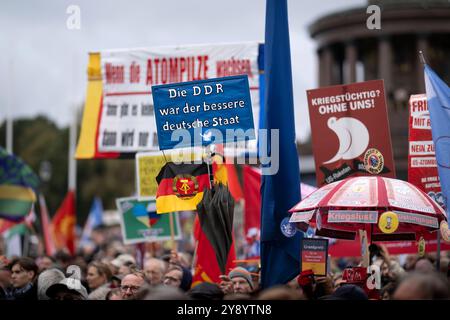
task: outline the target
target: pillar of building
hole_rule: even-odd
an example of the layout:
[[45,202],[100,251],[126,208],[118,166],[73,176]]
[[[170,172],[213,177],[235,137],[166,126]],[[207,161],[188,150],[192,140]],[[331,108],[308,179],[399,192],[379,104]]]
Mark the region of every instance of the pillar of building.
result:
[[332,75],[332,68],[333,58],[331,48],[330,48],[326,46],[322,48],[321,49],[319,53],[319,85],[320,87],[327,86],[331,85]]
[[391,39],[388,37],[381,37],[378,42],[378,78],[384,80],[385,91],[388,95],[392,88],[391,74],[392,70],[392,54]]
[[357,47],[354,41],[353,41],[346,43],[345,50],[345,59],[346,63],[345,65],[346,69],[344,73],[345,76],[344,81],[346,83],[351,83],[356,82],[356,65],[358,57],[357,48]]

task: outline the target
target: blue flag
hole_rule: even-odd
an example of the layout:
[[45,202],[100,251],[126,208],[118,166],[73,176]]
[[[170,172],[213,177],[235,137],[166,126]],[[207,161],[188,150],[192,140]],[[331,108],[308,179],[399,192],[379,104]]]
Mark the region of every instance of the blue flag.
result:
[[91,207],[89,215],[84,227],[81,239],[81,243],[79,243],[83,246],[87,244],[91,241],[90,239],[92,231],[94,228],[102,224],[103,207],[102,204],[101,199],[97,197],[96,196]]
[[[263,115],[262,129],[279,129],[279,141],[275,141],[274,145],[279,145],[279,171],[273,175],[262,175],[261,196],[262,200],[261,209],[261,287],[265,288],[288,282],[300,273],[300,244],[302,235],[289,220],[288,210],[300,201],[300,176],[298,158],[295,141],[296,141],[293,101],[287,4],[287,0],[267,0],[264,60],[265,80],[265,111]],[[270,140],[271,136],[268,132],[268,155],[272,160],[277,157],[272,153]]]
[[432,136],[434,144],[439,176],[444,200],[445,207],[447,214],[447,219],[450,218],[449,213],[448,200],[450,196],[450,89],[446,83],[438,77],[438,76],[429,66],[425,65],[425,77],[426,91],[431,124]]

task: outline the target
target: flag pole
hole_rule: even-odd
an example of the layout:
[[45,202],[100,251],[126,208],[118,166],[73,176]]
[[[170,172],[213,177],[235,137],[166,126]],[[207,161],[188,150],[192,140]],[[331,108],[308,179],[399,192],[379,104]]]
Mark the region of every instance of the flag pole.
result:
[[441,253],[440,255],[441,248],[441,244],[440,237],[441,239],[440,233],[440,229],[438,229],[437,232],[437,257],[436,266],[437,272],[440,272],[440,265],[441,259],[440,260]]
[[173,212],[171,212],[169,213],[170,223],[170,229],[171,235],[172,249],[173,251],[177,252],[177,245],[175,239],[174,223]]
[[419,53],[419,58],[422,64],[424,65],[426,64],[426,60],[425,60],[423,52],[420,50]]
[[9,93],[7,103],[6,126],[6,150],[11,154],[13,154],[13,117],[12,113],[14,100],[13,94],[14,90],[13,79],[13,61],[11,58],[9,65],[8,72],[9,70]]
[[[440,267],[440,263],[441,257],[440,259],[441,253],[441,249],[440,240],[441,236],[440,233],[440,229],[438,229],[437,232],[437,246],[436,255],[437,253],[436,268],[439,273]],[[426,61],[423,53],[420,49],[419,53],[419,57],[421,62],[424,66],[426,65]]]
[[211,164],[212,166],[212,155],[213,151],[212,148],[212,144],[211,144],[206,147],[208,149],[205,149],[206,157],[207,171],[208,169],[209,185],[211,190],[212,188],[212,186],[214,182],[214,176],[210,167]]

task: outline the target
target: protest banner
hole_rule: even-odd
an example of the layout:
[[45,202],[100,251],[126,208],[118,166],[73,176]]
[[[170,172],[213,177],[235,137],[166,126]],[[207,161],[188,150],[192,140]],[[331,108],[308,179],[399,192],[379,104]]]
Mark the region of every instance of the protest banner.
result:
[[327,269],[328,259],[328,239],[310,238],[302,238],[301,243],[301,256],[302,254],[301,265],[302,263],[301,269],[302,271],[307,270],[312,270],[316,276],[326,276],[328,268]]
[[326,87],[307,91],[313,147],[315,161],[317,185],[320,186],[352,176],[367,175],[377,175],[395,178],[395,169],[394,165],[384,90],[383,80],[373,80],[364,82]]
[[[248,80],[246,75],[237,76],[156,86],[152,86],[155,114],[160,150],[207,145],[212,143],[221,144],[245,140],[254,140],[255,136]],[[172,135],[181,129],[187,130],[188,135],[181,134]]]
[[173,224],[173,238],[171,231],[170,215],[160,215],[156,214],[156,204],[155,199],[143,201],[139,201],[136,197],[116,198],[116,203],[120,216],[121,228],[124,244],[132,244],[146,242],[166,241],[171,239],[180,240],[181,238],[180,224],[178,215],[174,215],[175,222]]
[[436,161],[434,144],[432,138],[430,117],[428,109],[427,98],[425,94],[419,94],[415,95],[411,95],[409,101],[409,142],[408,165],[408,181],[426,193],[440,205],[443,206],[444,200],[442,193]]
[[[88,89],[79,141],[76,154],[77,159],[130,157],[139,151],[158,150],[158,140],[154,117],[154,109],[151,87],[155,85],[194,81],[244,74],[248,76],[253,112],[253,123],[258,124],[260,103],[260,68],[258,62],[261,45],[256,42],[245,42],[243,43],[194,45],[186,46],[152,47],[148,48],[106,50],[90,54],[88,69]],[[248,141],[244,148],[256,151],[256,141]]]

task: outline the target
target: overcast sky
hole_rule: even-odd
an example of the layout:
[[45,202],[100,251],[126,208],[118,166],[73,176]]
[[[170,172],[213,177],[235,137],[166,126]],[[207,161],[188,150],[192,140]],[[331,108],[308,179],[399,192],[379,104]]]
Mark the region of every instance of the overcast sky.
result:
[[[88,52],[103,49],[128,48],[136,47],[250,41],[264,41],[265,14],[265,0],[88,0],[84,1],[48,0],[0,0],[0,121],[4,121],[9,101],[12,106],[13,117],[32,117],[38,114],[45,114],[63,127],[69,124],[72,106],[83,103],[86,86],[86,71]],[[305,140],[310,133],[305,90],[317,87],[317,65],[314,42],[308,35],[307,28],[316,18],[332,12],[365,5],[366,0],[330,0],[312,1],[288,0],[294,95],[296,114],[296,130],[298,139]],[[65,24],[69,16],[65,11],[69,5],[78,5],[81,11],[81,30],[68,30]]]

